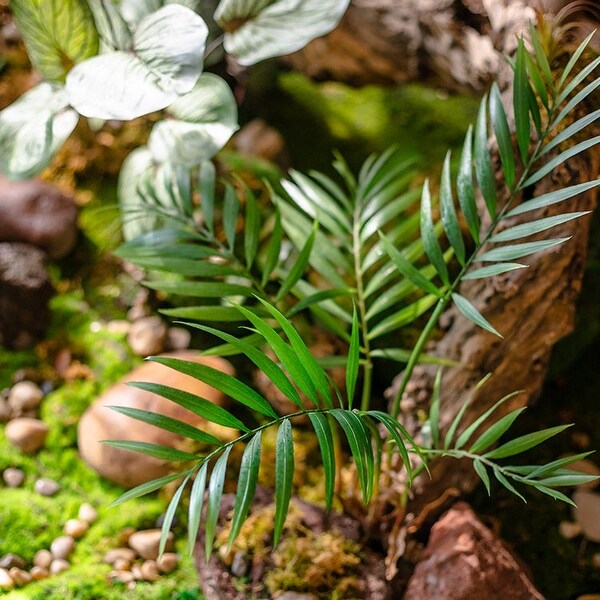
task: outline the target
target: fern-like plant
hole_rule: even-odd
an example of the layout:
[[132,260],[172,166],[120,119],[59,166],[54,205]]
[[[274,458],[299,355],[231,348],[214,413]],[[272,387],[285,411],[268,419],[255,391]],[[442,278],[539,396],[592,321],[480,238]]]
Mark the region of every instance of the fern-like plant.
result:
[[[530,30],[534,53],[530,55],[520,39],[515,59],[512,110],[506,110],[496,84],[482,101],[475,127],[467,131],[454,187],[449,154],[444,162],[439,189],[440,220],[435,219],[436,200],[427,181],[422,189],[420,211],[410,212],[417,195],[408,185],[407,165],[399,164],[393,151],[368,159],[356,180],[339,158],[336,164],[343,185],[314,172],[308,177],[294,172],[274,197],[278,210],[263,228],[255,199],[246,194],[246,226],[240,240],[235,236],[239,205],[232,187],[227,187],[222,205],[222,240],[215,227],[214,175],[208,165],[200,175],[202,226],[193,222],[194,203],[186,196],[183,229],[159,232],[123,247],[120,254],[152,270],[178,272],[182,281],[154,281],[150,286],[182,295],[219,299],[219,306],[181,308],[170,314],[202,321],[246,321],[252,333],[241,338],[203,323],[191,324],[227,344],[219,351],[240,353],[260,370],[298,409],[292,414],[277,416],[265,398],[240,380],[203,365],[170,358],[153,357],[154,361],[202,380],[259,414],[259,425],[252,428],[231,413],[180,390],[149,383],[131,384],[166,397],[210,421],[242,432],[234,441],[222,443],[185,424],[150,412],[114,407],[129,416],[199,441],[212,443],[215,448],[203,457],[141,442],[107,442],[117,447],[187,464],[182,471],[141,485],[125,493],[116,503],[135,498],[183,478],[169,506],[162,530],[161,552],[184,489],[190,486],[189,541],[193,548],[206,501],[204,524],[207,557],[212,551],[229,454],[235,444],[246,443],[241,464],[229,540],[233,544],[248,513],[258,482],[262,432],[277,426],[274,543],[280,539],[291,496],[294,465],[293,418],[303,414],[310,420],[319,444],[324,469],[326,505],[330,508],[334,494],[336,431],[344,434],[353,458],[365,504],[373,497],[385,441],[399,454],[410,479],[438,455],[469,459],[489,491],[491,473],[500,484],[522,497],[515,485],[530,486],[565,502],[571,501],[556,488],[584,483],[593,479],[566,468],[583,454],[538,466],[507,466],[497,461],[522,453],[564,430],[565,426],[546,429],[497,444],[522,412],[520,408],[495,421],[494,411],[511,396],[503,398],[471,424],[463,428],[465,404],[443,436],[439,426],[441,370],[436,377],[428,422],[420,446],[398,420],[400,399],[443,310],[452,302],[466,318],[496,335],[501,335],[458,290],[464,280],[487,278],[526,266],[517,260],[566,242],[567,238],[529,239],[586,213],[565,211],[557,216],[527,219],[538,209],[558,204],[600,185],[600,180],[584,182],[518,203],[522,193],[568,159],[598,144],[600,137],[578,140],[585,128],[600,117],[598,110],[564,127],[564,122],[578,105],[600,86],[600,79],[589,78],[600,62],[598,57],[579,71],[574,69],[590,38],[583,42],[557,78],[551,70],[535,30]],[[298,334],[291,319],[302,308],[310,308],[318,319],[348,343],[345,390],[338,389]],[[384,356],[408,361],[390,413],[370,409],[372,360]],[[412,351],[375,343],[382,335],[391,333],[433,308]],[[491,127],[501,164],[502,184],[498,189],[488,142]],[[292,265],[281,259],[284,235],[297,247],[297,259]],[[507,113],[514,113],[516,148],[514,150]],[[475,201],[480,193],[489,218],[483,219]],[[513,225],[512,217],[526,219]]]

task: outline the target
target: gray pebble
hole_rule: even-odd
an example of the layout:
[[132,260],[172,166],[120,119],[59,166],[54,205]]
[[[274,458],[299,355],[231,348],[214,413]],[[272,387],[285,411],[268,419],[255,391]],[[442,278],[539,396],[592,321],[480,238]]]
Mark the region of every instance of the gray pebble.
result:
[[35,481],[34,487],[35,491],[39,494],[43,496],[54,496],[60,489],[60,485],[55,481],[51,479],[46,478],[42,478]]
[[43,549],[36,552],[33,559],[33,564],[38,567],[48,570],[53,560],[52,554],[49,550]]
[[3,479],[7,487],[12,488],[17,488],[21,486],[24,480],[25,476],[24,472],[17,468],[10,467],[5,469],[3,473]]
[[56,559],[52,561],[50,568],[50,574],[56,575],[65,571],[69,569],[70,565],[66,560],[60,559]]
[[72,537],[68,536],[60,536],[53,541],[50,548],[53,558],[58,559],[67,559],[72,552],[75,545],[75,541]]
[[11,389],[8,398],[8,402],[11,409],[17,414],[30,410],[38,408],[43,399],[44,395],[41,389],[34,383],[30,381],[22,381],[15,384]]
[[8,570],[15,568],[23,569],[25,567],[25,563],[24,559],[14,553],[10,553],[3,556],[0,560],[0,568]]
[[239,577],[243,577],[248,573],[249,564],[246,553],[241,551],[239,551],[234,554],[233,560],[231,566],[231,571],[234,576]]

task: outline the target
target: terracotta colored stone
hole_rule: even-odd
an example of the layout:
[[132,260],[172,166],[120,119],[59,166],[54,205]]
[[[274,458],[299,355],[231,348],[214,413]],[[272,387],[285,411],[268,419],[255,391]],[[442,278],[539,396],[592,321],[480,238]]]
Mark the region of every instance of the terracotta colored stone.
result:
[[[147,362],[133,371],[94,402],[86,411],[80,420],[78,428],[78,444],[81,457],[101,475],[125,487],[130,488],[152,479],[169,474],[170,462],[108,446],[99,442],[107,439],[149,442],[174,447],[181,443],[182,437],[130,418],[106,408],[111,405],[124,406],[160,413],[196,426],[207,426],[206,421],[171,401],[149,392],[126,385],[126,381],[135,381],[159,383],[197,395],[221,406],[228,404],[228,400],[222,393],[191,377],[156,363]],[[219,357],[202,357],[195,351],[181,351],[166,355],[194,362],[202,363],[232,375],[234,371],[230,363]]]
[[12,182],[0,177],[0,241],[29,243],[45,251],[53,258],[63,257],[71,251],[76,242],[78,209],[72,198],[63,193],[60,189],[49,183],[36,179],[20,182]]
[[477,598],[488,600],[543,600],[543,596],[538,592],[522,569],[518,561],[477,517],[466,503],[458,503],[441,517],[433,527],[423,560],[418,564],[410,580],[404,600],[473,600]]

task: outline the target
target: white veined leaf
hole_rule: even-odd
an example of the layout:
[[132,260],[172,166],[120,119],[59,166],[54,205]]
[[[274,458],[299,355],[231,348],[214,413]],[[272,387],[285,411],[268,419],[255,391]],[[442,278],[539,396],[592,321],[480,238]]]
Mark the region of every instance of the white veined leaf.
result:
[[347,8],[350,0],[276,0],[272,3],[268,0],[253,0],[242,2],[238,0],[222,0],[215,13],[215,18],[225,31],[224,44],[225,50],[237,59],[240,64],[248,66],[265,59],[288,54],[299,50],[312,40],[328,33],[336,27]]
[[131,32],[127,24],[122,17],[117,5],[111,0],[87,0],[93,15],[97,30],[100,37],[100,53],[111,52],[117,50],[127,50],[131,43]]
[[19,30],[23,36],[32,64],[49,81],[62,81],[72,65],[96,55],[98,51],[98,36],[92,15],[86,0],[11,0],[10,6]]
[[138,22],[147,16],[157,11],[164,6],[171,4],[180,4],[196,12],[200,9],[201,0],[121,0],[119,6],[119,10],[123,18],[131,28],[135,28]]
[[138,189],[144,177],[149,177],[154,168],[152,156],[148,149],[142,146],[127,156],[120,171],[118,185],[118,193],[120,206],[123,217],[123,234],[126,241],[131,240],[146,232],[156,229],[160,218],[155,214],[149,213],[147,209],[143,208],[143,200]]
[[222,78],[210,73],[203,73],[192,91],[178,98],[167,110],[175,118],[161,121],[153,127],[148,144],[155,160],[159,162],[170,161],[182,164],[189,167],[196,166],[213,157],[225,144],[238,128],[237,109],[234,96],[226,82]]
[[77,65],[68,73],[66,85],[69,102],[82,115],[95,118],[127,120],[162,109],[171,104],[180,96],[192,90],[202,71],[205,42],[208,34],[207,26],[199,15],[184,6],[173,4],[164,7],[143,19],[134,31],[131,44],[131,51],[118,51],[94,57]]
[[36,175],[43,170],[75,127],[79,118],[76,112],[70,109],[62,86],[48,83],[42,83],[26,93],[11,105],[0,112],[0,169],[8,179],[25,179]]

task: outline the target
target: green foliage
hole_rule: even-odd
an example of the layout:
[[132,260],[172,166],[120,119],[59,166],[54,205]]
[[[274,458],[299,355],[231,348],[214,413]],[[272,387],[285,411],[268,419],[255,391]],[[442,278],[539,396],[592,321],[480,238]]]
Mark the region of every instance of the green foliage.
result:
[[[228,298],[224,304],[171,309],[168,314],[200,320],[250,321],[252,334],[241,339],[210,326],[193,325],[226,343],[214,353],[240,353],[253,362],[299,411],[278,417],[261,395],[237,380],[207,367],[173,359],[153,359],[211,384],[262,416],[257,426],[243,425],[239,437],[190,462],[168,512],[172,515],[185,487],[194,479],[192,495],[190,545],[201,522],[203,496],[207,488],[205,526],[207,558],[212,550],[229,453],[236,444],[245,442],[228,545],[235,543],[252,501],[259,475],[262,432],[272,426],[278,428],[275,476],[276,497],[274,543],[279,541],[289,507],[294,461],[291,418],[306,414],[317,436],[324,466],[327,507],[333,500],[336,472],[336,438],[344,438],[352,455],[365,504],[369,502],[377,486],[385,433],[403,461],[409,480],[437,456],[468,458],[489,492],[492,476],[501,486],[524,499],[515,485],[527,486],[568,503],[570,499],[556,488],[581,484],[595,479],[566,469],[578,456],[538,466],[503,465],[497,461],[523,453],[563,431],[567,426],[549,428],[501,442],[523,410],[519,408],[496,420],[495,412],[515,394],[504,397],[467,427],[462,422],[468,405],[463,406],[444,436],[439,428],[441,372],[436,376],[428,421],[423,429],[424,445],[419,446],[397,419],[400,398],[442,310],[452,301],[466,318],[494,334],[501,335],[457,289],[463,280],[490,277],[526,266],[512,261],[566,243],[567,237],[522,241],[586,214],[568,213],[513,224],[506,219],[553,205],[600,184],[598,180],[551,192],[514,206],[517,196],[562,162],[597,143],[596,138],[578,143],[545,163],[544,159],[563,114],[567,87],[544,84],[544,63],[539,56],[528,56],[520,40],[516,58],[513,101],[518,157],[513,148],[506,111],[496,86],[481,104],[475,128],[467,133],[453,190],[449,153],[444,162],[439,192],[433,194],[426,180],[422,191],[410,189],[410,165],[398,160],[394,150],[368,158],[356,179],[339,156],[334,165],[342,183],[316,172],[306,176],[294,171],[275,193],[276,215],[264,221],[257,200],[246,190],[244,203],[226,182],[222,201],[217,201],[213,169],[204,164],[198,181],[204,222],[196,225],[191,190],[171,205],[169,218],[180,220],[180,229],[173,227],[128,242],[119,254],[154,271],[169,273],[171,277],[147,282],[154,289],[207,299]],[[371,347],[371,342],[413,321],[434,306],[432,313],[411,353],[391,414],[370,409],[373,358],[386,355],[407,358],[403,348]],[[292,318],[306,307],[319,321],[350,344],[346,364],[346,396],[333,384],[294,328]],[[488,141],[490,126],[495,133],[506,189],[497,191]],[[153,491],[177,475],[141,485],[125,494],[120,501]],[[135,443],[137,450],[186,460],[182,453]],[[291,266],[279,258],[288,239],[297,251]],[[361,410],[351,408],[361,370]],[[480,192],[490,219],[484,220],[474,201]],[[160,423],[155,415],[130,415],[172,429],[173,423]],[[547,108],[547,119],[540,121],[537,99]],[[156,189],[148,188],[150,203],[158,207]],[[246,226],[240,233],[236,225],[242,213]],[[265,345],[275,354],[275,361],[258,347]],[[472,240],[468,240],[459,223],[464,220]],[[580,91],[578,102],[568,101],[572,111],[585,96]],[[154,389],[170,398],[176,391]],[[579,125],[570,130],[578,134],[584,127]],[[507,193],[508,203],[498,201]],[[455,256],[458,266],[448,263]],[[420,211],[415,205],[420,194]],[[535,144],[531,147],[532,126]]]

